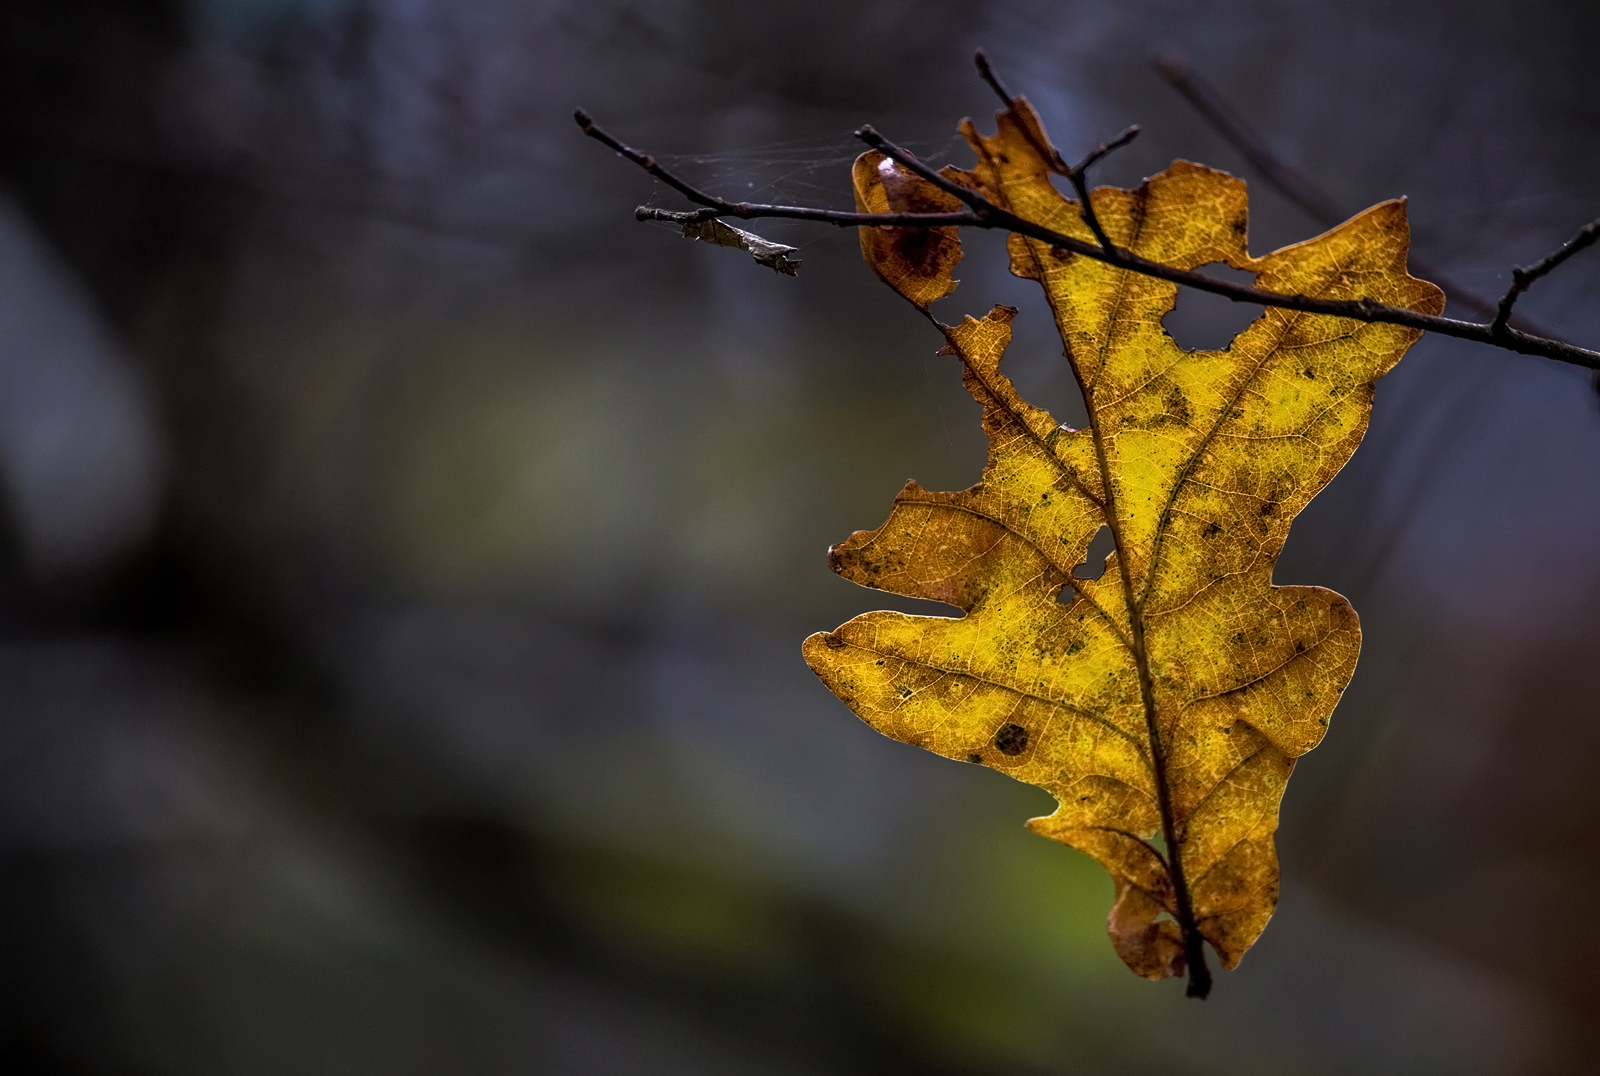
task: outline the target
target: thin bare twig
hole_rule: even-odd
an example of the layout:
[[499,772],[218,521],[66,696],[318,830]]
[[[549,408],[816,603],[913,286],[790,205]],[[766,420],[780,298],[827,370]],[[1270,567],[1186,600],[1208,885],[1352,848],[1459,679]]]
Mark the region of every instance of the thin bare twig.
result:
[[1276,293],[1155,262],[1113,245],[1109,250],[1026,220],[945,178],[869,128],[863,128],[862,139],[964,203],[967,209],[953,212],[869,214],[803,207],[730,202],[703,192],[663,168],[647,154],[624,145],[578,110],[574,116],[585,133],[606,145],[685,195],[689,200],[714,212],[694,215],[700,220],[724,216],[805,220],[842,226],[976,227],[1017,232],[1061,250],[1241,302],[1377,323],[1394,324],[1490,345],[1513,352],[1544,357],[1593,370],[1600,369],[1600,353],[1553,338],[1531,334],[1510,326],[1497,333],[1490,324],[1478,324],[1391,306],[1369,299],[1333,300],[1301,295]]
[[[1326,227],[1334,227],[1348,216],[1316,180],[1284,159],[1261,134],[1179,53],[1168,51],[1155,56],[1153,62],[1158,71],[1266,181],[1299,208]],[[1498,308],[1493,301],[1460,285],[1434,266],[1414,257],[1409,259],[1412,272],[1439,285],[1449,299],[1483,317],[1496,317]],[[1515,328],[1531,335],[1560,340],[1558,335],[1520,316],[1511,321]]]
[[[1070,176],[1072,169],[1052,146],[1040,141],[1030,127],[1022,126],[1022,134],[1051,170],[1063,176]],[[1012,108],[1017,100],[1000,81],[991,66],[983,49],[975,50],[974,61],[981,78],[990,85],[1008,109]]]
[[1081,174],[1112,152],[1129,144],[1141,133],[1140,125],[1135,124],[1129,126],[1112,139],[1102,143],[1085,155],[1083,159],[1070,168],[1073,173]]
[[[1175,816],[1166,773],[1165,751],[1158,724],[1153,685],[1141,617],[1135,616],[1130,621],[1131,637],[1124,639],[1134,658],[1139,677],[1164,840],[1171,859],[1161,857],[1173,886],[1176,920],[1181,930],[1188,977],[1187,996],[1203,999],[1209,995],[1212,979],[1180,855]],[[1052,170],[1067,177],[1078,197],[1080,216],[1095,237],[1106,261],[1121,265],[1124,255],[1108,237],[1095,211],[1086,182],[1087,169],[1113,151],[1131,142],[1139,134],[1138,126],[1130,126],[1113,139],[1096,147],[1072,167],[1026,123],[1020,128],[1031,145]],[[1122,549],[1123,537],[1107,475],[1101,472],[1107,486],[1104,510],[1116,546]],[[1015,104],[995,77],[981,49],[975,58],[980,74],[1013,108]],[[1126,557],[1120,559],[1121,577],[1128,608],[1136,608]],[[1091,414],[1097,447],[1101,449],[1098,428]]]
[[1505,331],[1512,317],[1513,307],[1521,296],[1537,281],[1549,273],[1575,254],[1596,242],[1600,237],[1600,217],[1583,227],[1559,248],[1531,267],[1512,269],[1512,283],[1500,301],[1491,328],[1496,332]]
[[676,216],[661,215],[666,212],[640,206],[635,215],[638,220],[658,219],[684,223],[695,223],[726,216],[744,219],[771,218],[804,220],[843,226],[899,225],[920,226],[958,225],[976,223],[971,212],[891,214],[865,214],[801,207],[734,202],[712,196],[693,187],[657,163],[650,155],[625,145],[595,124],[584,110],[577,108],[573,116],[584,133],[607,146],[706,209]]

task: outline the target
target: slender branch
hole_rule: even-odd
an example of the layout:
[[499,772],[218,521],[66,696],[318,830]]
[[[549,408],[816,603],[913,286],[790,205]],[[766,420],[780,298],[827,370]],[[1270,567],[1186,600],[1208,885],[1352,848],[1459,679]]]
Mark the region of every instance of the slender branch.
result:
[[1535,283],[1575,254],[1593,244],[1600,238],[1600,217],[1580,229],[1561,247],[1531,267],[1512,269],[1512,284],[1500,301],[1491,327],[1496,333],[1505,331],[1512,316],[1513,307],[1521,296]]
[[1132,271],[1242,302],[1376,323],[1394,324],[1495,346],[1513,352],[1549,358],[1593,370],[1600,369],[1600,353],[1549,337],[1528,333],[1511,326],[1497,333],[1491,324],[1478,324],[1386,305],[1370,299],[1338,300],[1272,292],[1157,263],[1114,245],[1110,250],[1026,220],[931,170],[908,152],[864,127],[862,139],[967,205],[969,210],[939,213],[870,214],[803,207],[729,202],[698,190],[660,166],[650,155],[626,146],[594,124],[581,109],[575,114],[581,129],[683,194],[691,201],[715,211],[697,219],[721,216],[807,220],[842,226],[974,227],[1012,231],[1048,244],[1059,253],[1076,254]]
[[635,208],[637,220],[662,220],[677,223],[699,223],[727,215],[743,219],[770,218],[806,220],[843,227],[876,225],[927,226],[977,224],[977,218],[972,212],[881,214],[869,214],[800,207],[728,201],[700,191],[657,163],[651,155],[625,145],[594,123],[583,109],[577,109],[573,116],[584,133],[604,144],[706,209],[682,213],[643,206]]
[[714,219],[722,215],[720,210],[710,207],[691,211],[676,211],[641,205],[635,208],[635,217],[637,221],[657,220],[679,224],[695,224]]
[[1103,252],[1114,257],[1116,253],[1116,247],[1105,231],[1092,205],[1086,182],[1081,172],[1073,172],[1069,178],[1079,200],[1080,216],[1096,238]]
[[[1053,147],[1039,140],[1032,129],[1022,126],[1022,132],[1030,144],[1051,170],[1064,176],[1070,176],[1072,170]],[[980,77],[991,86],[1007,108],[1012,108],[1017,100],[1001,82],[989,63],[984,49],[980,48],[975,51],[974,59]]]
[[[1118,558],[1125,599],[1130,613],[1131,639],[1124,639],[1133,655],[1138,674],[1164,840],[1171,860],[1157,854],[1172,881],[1177,922],[1182,933],[1188,980],[1187,995],[1203,999],[1210,993],[1212,979],[1181,860],[1175,813],[1166,772],[1165,752],[1159,726],[1142,616],[1137,614],[1127,557]],[[1086,180],[1088,168],[1138,136],[1139,127],[1130,126],[1113,139],[1096,147],[1075,165],[1068,167],[1053,147],[1043,145],[1027,125],[1022,130],[1037,154],[1056,172],[1067,177],[1078,197],[1080,216],[1098,241],[1101,258],[1111,264],[1124,265],[1126,253],[1115,246],[1105,231],[1092,204]],[[1123,540],[1099,424],[1091,408],[1090,423],[1105,492],[1104,513],[1117,548],[1123,548]],[[991,69],[981,48],[974,56],[980,75],[1011,108],[1013,100]]]
[[[1188,979],[1186,996],[1206,999],[1213,983],[1181,855],[1181,840],[1168,775],[1168,758],[1162,734],[1145,630],[1145,617],[1141,600],[1136,599],[1129,556],[1117,557],[1121,585],[1128,616],[1131,650],[1137,674],[1163,838],[1170,858],[1167,873],[1173,888],[1174,916],[1181,931]],[[1104,516],[1116,549],[1126,551],[1123,522],[1118,509],[1108,453],[1097,408],[1089,407],[1090,429],[1104,493]]]
[[[1175,51],[1158,54],[1152,62],[1162,76],[1199,111],[1214,129],[1273,187],[1287,199],[1325,227],[1334,227],[1347,217],[1333,197],[1315,179],[1280,156],[1268,140],[1241,115],[1223,95]],[[1414,257],[1408,259],[1415,274],[1431,281],[1444,290],[1451,301],[1485,318],[1497,316],[1497,305],[1492,300],[1460,285],[1434,266]],[[1520,316],[1509,322],[1516,328],[1531,335],[1559,340],[1559,336]]]
[[691,200],[710,207],[726,208],[732,205],[724,200],[705,195],[657,164],[652,156],[625,145],[595,124],[584,109],[578,107],[574,112],[574,119],[586,135],[599,141],[642,168],[654,177],[667,184]]

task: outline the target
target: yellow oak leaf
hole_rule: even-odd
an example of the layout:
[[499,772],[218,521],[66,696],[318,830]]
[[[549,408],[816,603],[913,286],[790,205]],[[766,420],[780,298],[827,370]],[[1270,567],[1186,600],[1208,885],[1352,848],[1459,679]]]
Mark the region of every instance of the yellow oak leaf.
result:
[[[1154,980],[1189,972],[1191,995],[1210,988],[1202,939],[1231,970],[1266,926],[1280,887],[1274,841],[1280,800],[1296,758],[1317,745],[1356,664],[1361,632],[1347,600],[1320,586],[1274,586],[1271,574],[1294,517],[1351,457],[1368,424],[1374,385],[1420,334],[1411,329],[1269,308],[1223,351],[1184,351],[1161,327],[1178,287],[1013,233],[1007,238],[1012,272],[1041,283],[1087,405],[1090,428],[1073,431],[1022,399],[999,369],[1015,311],[1004,307],[941,329],[982,412],[991,451],[980,483],[962,492],[931,492],[909,482],[881,528],[857,533],[829,552],[832,569],[858,584],[960,607],[960,618],[871,612],[805,640],[804,655],[816,674],[864,720],[885,734],[954,759],[983,764],[1052,793],[1059,807],[1029,828],[1097,858],[1117,890],[1108,925],[1114,949],[1134,972]],[[1256,274],[1257,286],[1275,292],[1382,302],[1437,314],[1443,293],[1405,271],[1409,234],[1403,201],[1384,202],[1317,238],[1256,258],[1247,253],[1245,184],[1224,173],[1180,161],[1134,190],[1096,189],[1091,202],[1110,240],[1135,254],[1184,270],[1219,262]],[[945,173],[1028,221],[1094,242],[1077,206],[1051,183],[1053,151],[1033,110],[1018,98],[989,138],[962,124],[979,162],[970,173]],[[917,238],[905,229],[862,229],[867,263],[920,309],[951,291],[960,242],[952,231]],[[855,166],[859,207],[873,211],[954,205],[952,197],[879,154],[866,154]],[[1109,528],[1116,547],[1098,580],[1073,576],[1100,528]]]

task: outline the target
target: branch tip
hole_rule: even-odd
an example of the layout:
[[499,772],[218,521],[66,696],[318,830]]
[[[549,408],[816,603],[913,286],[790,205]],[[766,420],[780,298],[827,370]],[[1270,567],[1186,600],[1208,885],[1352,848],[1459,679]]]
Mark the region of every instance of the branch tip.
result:
[[1189,74],[1189,66],[1184,56],[1176,50],[1168,49],[1156,52],[1151,58],[1152,63],[1160,74],[1169,82],[1175,84]]
[[979,74],[983,81],[990,86],[1006,107],[1011,107],[1015,100],[1015,96],[1006,88],[992,69],[984,49],[979,48],[975,51],[974,60]]

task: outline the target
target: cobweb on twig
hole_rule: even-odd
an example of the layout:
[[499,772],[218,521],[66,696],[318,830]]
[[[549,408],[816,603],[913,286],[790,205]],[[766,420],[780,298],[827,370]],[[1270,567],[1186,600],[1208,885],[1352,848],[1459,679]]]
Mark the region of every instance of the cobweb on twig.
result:
[[[692,154],[653,154],[661,164],[710,192],[734,200],[854,210],[850,171],[854,159],[867,149],[858,139],[846,137],[823,141],[813,139],[783,141],[747,148]],[[950,163],[970,165],[966,144],[958,134],[946,138],[908,142],[905,146],[935,168]],[[758,231],[800,248],[831,238],[836,229],[820,229],[800,221],[774,220],[761,221]],[[657,180],[645,205],[656,208],[681,210],[688,207],[680,194]],[[663,221],[656,226],[679,232],[681,227]]]

